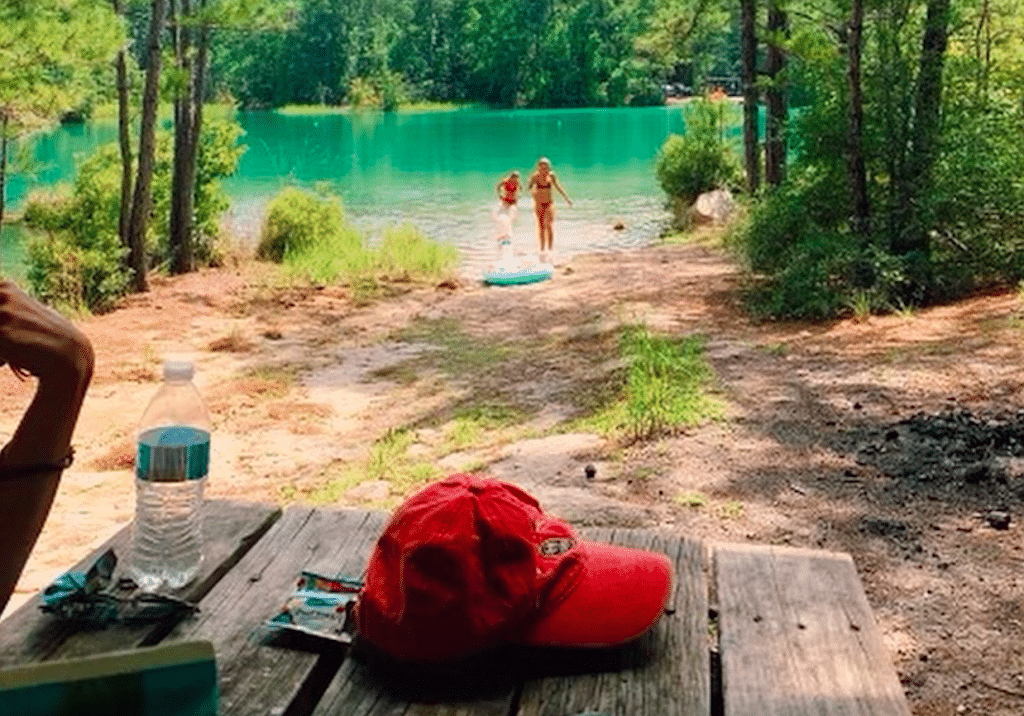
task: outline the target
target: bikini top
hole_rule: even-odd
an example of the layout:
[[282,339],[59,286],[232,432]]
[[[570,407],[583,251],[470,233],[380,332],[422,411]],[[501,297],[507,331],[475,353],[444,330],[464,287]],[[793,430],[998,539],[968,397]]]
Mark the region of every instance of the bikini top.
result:
[[519,183],[517,179],[511,178],[504,181],[502,185],[503,193],[503,198],[509,200],[514,200],[515,195],[519,188]]

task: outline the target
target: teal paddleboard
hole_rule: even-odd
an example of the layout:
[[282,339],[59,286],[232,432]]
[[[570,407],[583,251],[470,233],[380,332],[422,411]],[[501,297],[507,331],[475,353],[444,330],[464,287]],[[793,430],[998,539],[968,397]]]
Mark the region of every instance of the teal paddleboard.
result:
[[548,279],[553,275],[554,269],[553,265],[540,263],[521,268],[511,269],[496,267],[483,273],[483,278],[486,283],[494,285],[511,285],[532,283]]

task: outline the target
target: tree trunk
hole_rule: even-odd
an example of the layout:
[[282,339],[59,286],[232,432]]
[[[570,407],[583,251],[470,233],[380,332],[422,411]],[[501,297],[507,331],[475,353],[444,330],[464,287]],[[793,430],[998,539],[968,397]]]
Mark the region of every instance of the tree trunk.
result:
[[129,230],[129,265],[134,271],[134,289],[141,292],[147,290],[146,271],[145,237],[151,211],[152,198],[151,191],[155,157],[155,127],[158,104],[159,80],[161,67],[160,44],[166,13],[166,0],[152,0],[152,12],[147,45],[147,68],[144,88],[140,126],[138,169],[134,192]]
[[182,25],[183,19],[187,24],[191,19],[191,0],[182,0],[174,29],[174,44],[176,63],[183,76],[187,78],[187,83],[175,96],[175,135],[169,230],[170,269],[172,274],[186,273],[191,270],[189,255],[191,216],[189,197],[192,193],[192,186],[189,180],[188,160],[193,124],[193,91],[195,79],[192,65],[191,50],[191,27]]
[[198,157],[203,118],[203,105],[205,97],[207,68],[209,51],[209,28],[204,25],[200,31],[199,45],[195,65],[194,95],[192,101],[193,113],[189,144],[185,159],[186,163],[187,192],[185,194],[184,216],[187,222],[183,258],[187,271],[195,270],[195,192],[198,163]]
[[741,0],[742,28],[742,77],[744,101],[743,118],[744,152],[748,194],[754,196],[760,188],[760,151],[758,126],[759,100],[756,71],[757,53],[756,20],[757,0]]
[[126,247],[130,245],[129,233],[130,217],[132,202],[132,165],[133,159],[130,138],[130,128],[128,82],[125,49],[120,49],[116,59],[118,102],[118,115],[120,152],[122,165],[121,198],[119,220],[119,234],[122,245]]
[[5,193],[7,164],[8,142],[8,138],[7,134],[9,119],[7,111],[0,111],[0,229],[2,229],[4,217],[5,205]]
[[782,74],[785,67],[785,53],[782,42],[787,32],[787,15],[781,6],[783,0],[769,0],[768,9],[768,47],[766,59],[766,72],[770,79],[766,95],[767,112],[765,138],[766,181],[776,187],[785,180],[786,131],[787,111]]
[[901,255],[918,251],[926,256],[930,253],[929,222],[924,200],[931,188],[936,149],[939,142],[941,110],[943,65],[947,46],[950,0],[928,0],[920,63],[915,93],[912,141],[908,157],[902,205],[906,220],[894,239],[894,252]]
[[867,190],[866,167],[862,144],[863,122],[863,101],[861,81],[861,60],[863,28],[863,0],[853,0],[851,18],[847,35],[849,103],[848,108],[848,168],[851,196],[851,228],[854,234],[864,239],[870,233],[870,208]]
[[[129,89],[127,69],[126,52],[123,46],[119,51],[115,60],[118,100],[118,133],[122,168],[120,209],[119,214],[119,236],[122,246],[129,247],[129,231],[132,195],[132,154],[130,138],[130,120]],[[124,15],[121,0],[113,0],[113,10],[119,16]]]

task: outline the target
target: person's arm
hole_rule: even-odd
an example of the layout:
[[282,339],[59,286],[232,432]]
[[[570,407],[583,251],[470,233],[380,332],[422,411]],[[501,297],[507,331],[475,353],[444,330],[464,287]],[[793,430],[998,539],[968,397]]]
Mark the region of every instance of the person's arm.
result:
[[503,179],[496,184],[495,189],[497,195],[499,199],[503,198],[502,195],[502,185],[505,180]]
[[0,612],[8,602],[48,515],[59,482],[61,471],[70,457],[71,438],[94,367],[94,353],[88,339],[66,319],[32,299],[10,282],[0,280],[0,360],[30,373],[38,379],[36,392],[11,439],[0,453]]
[[572,202],[569,198],[566,193],[561,186],[553,172],[551,175],[551,180],[553,184],[557,190],[563,197],[570,207],[572,206]]

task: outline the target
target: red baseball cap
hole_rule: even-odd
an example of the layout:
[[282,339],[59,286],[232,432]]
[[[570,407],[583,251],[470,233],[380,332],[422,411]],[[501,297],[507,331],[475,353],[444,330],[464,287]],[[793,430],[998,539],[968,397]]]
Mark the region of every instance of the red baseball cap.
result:
[[368,565],[364,587],[355,610],[359,637],[400,660],[426,662],[457,659],[501,644],[512,642],[546,646],[605,647],[625,643],[645,633],[662,615],[673,582],[669,561],[664,554],[580,540],[569,524],[544,514],[536,500],[517,486],[494,479],[459,474],[430,485],[400,506],[381,535]]

